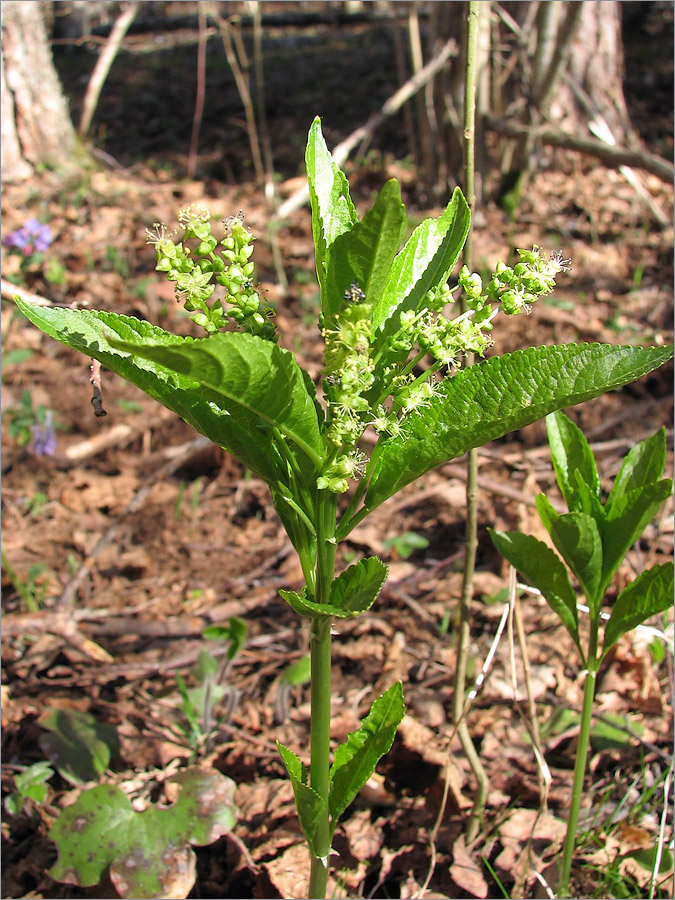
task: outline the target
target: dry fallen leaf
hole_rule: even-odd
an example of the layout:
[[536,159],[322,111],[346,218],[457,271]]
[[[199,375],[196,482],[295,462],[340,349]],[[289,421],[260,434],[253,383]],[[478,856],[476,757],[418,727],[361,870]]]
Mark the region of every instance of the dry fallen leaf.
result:
[[454,882],[471,896],[484,900],[488,894],[488,885],[480,869],[468,853],[465,844],[465,837],[460,834],[453,846],[453,861],[449,871]]

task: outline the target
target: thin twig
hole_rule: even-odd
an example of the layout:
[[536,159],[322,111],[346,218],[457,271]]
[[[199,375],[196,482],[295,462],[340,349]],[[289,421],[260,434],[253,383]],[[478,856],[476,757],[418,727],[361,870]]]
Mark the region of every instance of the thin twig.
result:
[[88,83],[83,103],[83,107],[78,129],[79,138],[84,138],[89,130],[103,86],[124,38],[139,9],[139,2],[132,2],[117,18],[100,54]]
[[[464,702],[466,671],[470,640],[470,604],[473,592],[473,582],[477,545],[478,491],[477,482],[478,460],[476,448],[467,453],[466,511],[466,525],[464,549],[464,564],[460,603],[460,619],[458,627],[456,670],[453,703],[453,717],[462,746],[476,780],[476,793],[466,832],[467,846],[474,840],[479,830],[488,789],[488,778],[472,740],[465,720],[461,715]],[[471,0],[468,7],[467,22],[463,144],[464,150],[464,183],[467,201],[472,219],[475,207],[475,119],[476,97],[476,67],[478,36],[479,4],[475,0]],[[470,226],[464,249],[464,262],[471,271],[472,265],[473,230]],[[473,355],[468,355],[467,365],[473,364]]]
[[205,92],[206,42],[207,35],[206,26],[206,17],[203,3],[198,5],[198,29],[199,35],[197,57],[197,90],[195,102],[190,146],[187,165],[187,174],[190,179],[195,177],[197,162],[199,137],[203,113]]
[[659,834],[650,882],[648,900],[652,900],[656,886],[656,882],[660,868],[663,849],[665,842],[665,831],[669,809],[668,799],[674,768],[674,762],[672,759],[670,765],[664,784],[663,797],[663,807],[659,830]]

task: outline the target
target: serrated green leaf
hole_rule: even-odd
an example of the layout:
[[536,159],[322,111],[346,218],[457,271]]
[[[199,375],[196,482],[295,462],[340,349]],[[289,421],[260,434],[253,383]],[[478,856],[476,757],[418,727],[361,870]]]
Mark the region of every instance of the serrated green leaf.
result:
[[379,342],[397,330],[401,312],[417,309],[427,292],[445,282],[457,261],[466,239],[470,224],[470,211],[461,190],[456,188],[446,209],[438,219],[425,219],[414,231],[393,262],[379,301],[373,310],[372,321],[373,327],[380,330]]
[[334,756],[334,761],[330,771],[331,783],[329,802],[331,821],[331,835],[340,816],[354,799],[373,772],[379,760],[391,747],[398,727],[405,713],[402,683],[397,681],[374,702],[368,715],[362,722],[358,730],[349,735],[346,742],[337,747]]
[[280,590],[280,595],[298,614],[312,618],[319,618],[323,616],[334,616],[338,618],[349,618],[354,617],[368,610],[377,598],[387,575],[388,568],[378,557],[371,557],[361,560],[344,571],[331,584],[329,603],[319,603],[314,601],[305,587],[300,595],[296,591]]
[[159,343],[169,346],[183,344],[185,339],[138,319],[100,311],[39,307],[24,302],[18,297],[14,299],[25,316],[46,334],[92,358],[99,360],[105,367],[130,381],[150,396],[177,414],[198,431],[225,449],[270,484],[278,480],[279,474],[274,464],[276,451],[271,430],[260,418],[243,407],[223,408],[192,379],[163,367],[151,360],[139,357],[131,358],[110,344],[108,338],[113,336],[124,341]]
[[674,568],[672,563],[657,565],[642,573],[618,595],[612,609],[610,617],[605,627],[602,651],[603,658],[621,636],[644,622],[649,618],[670,608],[673,604]]
[[535,587],[539,590],[546,601],[559,618],[574,640],[583,658],[584,654],[580,643],[579,634],[576,596],[569,579],[567,571],[561,560],[551,548],[532,536],[516,532],[505,532],[488,529],[492,542],[504,558],[509,562]]
[[393,261],[399,249],[406,228],[406,212],[401,199],[399,183],[394,179],[390,179],[383,186],[372,208],[349,230],[338,236],[328,250],[325,292],[322,304],[323,315],[334,315],[344,300],[344,293],[355,280],[365,293],[368,303],[376,304],[381,296]]
[[296,591],[280,589],[279,593],[282,598],[297,614],[311,618],[319,618],[331,615],[331,607],[327,604],[319,604],[309,599],[307,589],[303,587],[302,594],[298,594]]
[[92,714],[75,709],[51,709],[48,716],[40,723],[48,733],[40,735],[39,742],[42,750],[63,777],[74,784],[81,784],[99,779],[105,772],[112,756],[119,756],[119,740],[115,727],[109,724],[98,722]]
[[87,887],[98,883],[109,866],[112,883],[122,898],[154,898],[186,897],[194,884],[196,858],[189,844],[200,846],[211,843],[231,829],[236,819],[236,808],[233,801],[235,788],[233,781],[214,770],[191,768],[183,771],[172,779],[182,785],[178,801],[169,808],[149,807],[141,812],[135,812],[127,796],[115,785],[106,784],[84,791],[73,805],[64,809],[50,831],[50,838],[57,844],[59,858],[48,874],[56,880]]
[[365,499],[366,509],[372,510],[390,496],[431,469],[487,442],[542,418],[558,408],[570,406],[619,387],[653,370],[672,357],[672,347],[640,348],[593,344],[572,344],[532,348],[489,359],[444,380],[427,408],[405,419],[403,436],[386,439]]
[[672,482],[669,478],[639,487],[626,494],[617,497],[612,506],[611,511],[603,524],[601,533],[603,545],[603,569],[602,592],[606,590],[628,550],[641,536],[646,527],[657,514],[662,504],[672,494]]
[[338,611],[334,615],[357,615],[369,609],[376,599],[387,577],[388,567],[377,557],[369,557],[360,560],[343,571],[333,582],[330,589],[330,604],[331,608]]
[[156,344],[111,340],[111,345],[136,357],[152,360],[164,368],[189,378],[202,388],[206,388],[217,396],[220,407],[230,412],[243,410],[258,417],[279,431],[308,457],[316,468],[320,470],[325,451],[319,428],[314,401],[308,392],[301,370],[291,353],[270,342],[246,333],[221,333],[202,339],[185,338],[180,344]]
[[601,536],[596,522],[591,516],[578,512],[574,512],[561,515],[557,514],[544,494],[540,494],[536,499],[537,510],[556,547],[567,565],[577,578],[588,601],[593,616],[597,615],[602,597],[598,592],[601,583],[603,556]]
[[546,424],[553,465],[559,487],[570,511],[578,509],[578,487],[574,472],[578,471],[582,479],[593,495],[599,498],[601,487],[594,456],[590,447],[581,429],[561,411],[557,410],[546,417]]
[[307,784],[308,776],[306,767],[295,753],[277,741],[277,747],[288,773],[293,788],[297,812],[311,855],[316,857],[315,841],[316,829],[325,812],[325,802],[322,797]]
[[650,483],[658,481],[663,473],[666,460],[666,441],[665,428],[661,428],[658,432],[633,447],[624,458],[620,469],[615,479],[606,504],[606,513],[610,515],[615,502],[625,495]]
[[345,176],[333,160],[324,140],[319,116],[314,121],[309,132],[305,158],[312,214],[312,227],[315,250],[315,257],[317,276],[321,290],[322,306],[326,295],[326,283],[328,264],[328,251],[338,236],[351,229],[357,220],[357,214],[349,194],[349,185]]

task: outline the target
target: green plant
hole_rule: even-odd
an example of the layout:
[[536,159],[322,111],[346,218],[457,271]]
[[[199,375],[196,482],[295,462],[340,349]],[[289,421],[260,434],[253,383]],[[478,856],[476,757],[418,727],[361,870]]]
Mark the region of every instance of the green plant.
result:
[[[298,814],[311,854],[310,897],[324,898],[333,835],[339,819],[390,747],[404,712],[402,685],[398,681],[376,699],[361,726],[330,754],[331,640],[334,619],[358,616],[376,601],[388,570],[376,556],[360,559],[336,576],[337,547],[360,521],[391,496],[438,465],[565,406],[587,400],[642,376],[672,357],[672,347],[641,348],[578,344],[531,348],[458,370],[466,353],[484,354],[498,306],[508,315],[524,311],[540,296],[549,293],[565,264],[559,254],[546,259],[537,248],[519,251],[521,261],[512,267],[500,262],[485,290],[480,277],[463,267],[454,289],[447,284],[470,228],[470,212],[458,189],[439,218],[422,220],[400,250],[407,218],[396,180],[386,181],[372,208],[359,221],[346,178],[327,150],[318,118],[310,129],[306,154],[317,274],[321,295],[319,327],[325,342],[324,411],[317,398],[315,385],[290,352],[277,347],[278,335],[254,282],[253,239],[239,215],[228,220],[222,240],[213,235],[208,211],[191,208],[181,211],[182,240],[175,242],[162,225],[148,235],[157,255],[157,268],[175,283],[177,297],[209,337],[184,338],[137,319],[102,311],[38,308],[16,299],[23,313],[47,334],[96,359],[144,390],[231,453],[268,484],[273,503],[299,557],[306,584],[300,593],[284,589],[280,595],[296,612],[310,620],[311,725],[309,769],[289,748],[278,745],[294,790]],[[357,445],[367,427],[378,437],[369,458]],[[456,292],[463,295],[466,310],[453,318],[445,315]],[[356,482],[348,503],[341,499]]]
[[24,447],[31,443],[32,452],[36,455],[54,455],[56,451],[56,439],[55,428],[63,427],[53,422],[53,412],[42,405],[35,408],[30,390],[24,389],[18,406],[7,407],[2,416],[8,420],[8,432],[10,436],[20,447]]
[[224,682],[231,662],[244,644],[248,630],[246,623],[240,617],[230,617],[228,625],[214,625],[206,628],[202,636],[210,641],[230,642],[223,663],[219,663],[210,649],[205,648],[200,651],[196,664],[191,668],[190,673],[197,686],[188,688],[180,674],[176,674],[177,686],[183,705],[183,711],[188,727],[178,726],[185,735],[192,750],[197,753],[207,746],[210,739],[225,716],[215,722],[213,717],[214,707],[225,698],[228,699],[226,716],[231,713],[236,701],[236,691]]
[[385,540],[382,546],[386,549],[393,549],[399,558],[405,560],[417,549],[426,549],[429,545],[429,540],[425,537],[413,531],[409,531],[402,534],[394,536]]
[[196,872],[196,859],[191,845],[201,846],[211,843],[230,831],[236,819],[237,810],[234,801],[235,782],[215,770],[191,767],[180,772],[170,780],[180,786],[180,796],[170,807],[150,804],[140,811],[135,810],[125,792],[113,784],[102,784],[81,793],[74,804],[65,809],[50,830],[50,837],[58,845],[59,857],[49,873],[54,879],[87,887],[98,883],[107,868],[117,892],[124,898],[151,898],[186,897],[193,886]]
[[3,549],[0,554],[2,568],[24,603],[28,612],[39,612],[47,592],[47,585],[41,577],[47,572],[47,564],[41,561],[34,563],[29,567],[26,580],[19,576]]
[[[593,453],[582,431],[560,410],[547,415],[546,423],[557,482],[569,511],[559,515],[543,492],[536,499],[538,513],[560,556],[537,538],[517,532],[489,531],[498,551],[540,591],[575,641],[585,672],[583,709],[558,894],[567,897],[588,752],[592,736],[591,726],[596,679],[601,663],[619,638],[652,616],[665,611],[673,602],[673,563],[658,564],[645,571],[617,595],[600,641],[603,599],[623,559],[672,492],[672,480],[662,478],[666,457],[665,428],[635,446],[625,457],[606,500],[602,502],[601,485]],[[577,599],[567,569],[573,573],[586,599],[590,628],[584,645],[577,615]]]
[[33,803],[42,804],[45,800],[49,790],[47,782],[55,773],[48,762],[40,761],[25,768],[15,776],[15,791],[9,794],[4,801],[6,810],[13,815],[18,815],[23,812],[32,812]]

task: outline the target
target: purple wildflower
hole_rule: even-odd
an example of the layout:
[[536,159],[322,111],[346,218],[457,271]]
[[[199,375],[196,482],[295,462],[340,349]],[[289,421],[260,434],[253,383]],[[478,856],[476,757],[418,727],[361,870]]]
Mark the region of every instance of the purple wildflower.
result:
[[53,241],[53,236],[49,225],[40,223],[36,218],[30,218],[23,227],[11,232],[5,236],[3,243],[7,246],[17,249],[27,256],[34,252],[43,252],[47,250]]
[[48,410],[45,415],[45,420],[43,424],[37,423],[31,425],[31,429],[33,436],[32,452],[37,456],[55,456],[57,445],[56,435],[52,420],[52,413]]

